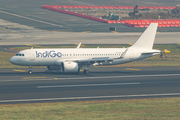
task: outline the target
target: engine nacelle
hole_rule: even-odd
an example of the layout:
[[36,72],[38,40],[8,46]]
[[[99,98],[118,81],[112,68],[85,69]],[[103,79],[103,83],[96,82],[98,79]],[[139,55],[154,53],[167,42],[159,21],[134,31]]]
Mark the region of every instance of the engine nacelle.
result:
[[79,68],[78,63],[74,62],[63,62],[61,66],[62,66],[62,71],[65,72],[79,72]]
[[61,66],[47,66],[47,69],[50,70],[61,70]]

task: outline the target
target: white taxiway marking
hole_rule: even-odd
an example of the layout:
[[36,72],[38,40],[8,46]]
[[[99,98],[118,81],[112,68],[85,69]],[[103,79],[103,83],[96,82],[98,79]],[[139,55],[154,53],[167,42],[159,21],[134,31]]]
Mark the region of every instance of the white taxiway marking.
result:
[[155,97],[160,96],[175,96],[180,95],[180,93],[165,93],[163,94],[147,94],[131,95],[123,95],[107,96],[97,96],[81,97],[75,97],[59,98],[50,98],[34,99],[27,99],[11,100],[0,100],[0,103],[15,102],[26,102],[41,101],[47,101],[62,100],[71,100],[86,99],[95,99],[110,98],[120,98],[135,97],[151,97],[155,96],[153,97],[157,96]]
[[155,75],[135,75],[121,76],[110,76],[96,77],[78,77],[74,78],[76,77],[68,78],[60,78],[52,79],[54,78],[39,79],[29,79],[23,80],[25,79],[15,80],[0,80],[0,82],[17,82],[21,81],[25,82],[30,81],[41,81],[52,80],[50,81],[55,80],[76,80],[91,79],[108,79],[112,78],[110,79],[117,78],[139,78],[146,77],[144,78],[151,77],[165,77],[176,76],[180,76],[180,74],[157,74]]
[[65,85],[51,86],[37,86],[37,88],[50,88],[63,87],[85,87],[98,86],[109,86],[118,85],[116,86],[121,85],[128,85],[141,84],[139,82],[136,82],[132,83],[116,83],[102,84],[90,84],[76,85]]
[[39,20],[38,20],[31,18],[26,17],[19,15],[11,13],[6,12],[4,11],[0,11],[2,13],[8,14],[14,16],[16,16],[22,18],[27,19],[38,22],[51,25],[54,26],[63,27],[63,26],[51,23],[46,22]]

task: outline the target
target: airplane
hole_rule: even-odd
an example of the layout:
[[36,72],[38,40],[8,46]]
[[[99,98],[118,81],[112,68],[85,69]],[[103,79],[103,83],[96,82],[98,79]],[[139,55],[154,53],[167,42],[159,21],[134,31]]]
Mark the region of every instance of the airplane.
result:
[[60,70],[64,72],[65,73],[79,73],[81,69],[84,70],[84,74],[89,74],[89,71],[90,72],[88,68],[92,66],[111,65],[122,64],[139,60],[161,54],[160,50],[153,49],[153,46],[157,29],[158,25],[158,23],[151,23],[138,39],[133,45],[127,48],[80,48],[81,44],[81,43],[75,48],[65,48],[58,49],[60,48],[55,48],[32,49],[34,48],[23,50],[18,52],[15,56],[11,57],[9,61],[13,64],[18,65],[25,66],[29,66],[29,70],[28,73],[32,75],[32,69],[31,71],[32,66],[47,66],[48,71],[49,70]]

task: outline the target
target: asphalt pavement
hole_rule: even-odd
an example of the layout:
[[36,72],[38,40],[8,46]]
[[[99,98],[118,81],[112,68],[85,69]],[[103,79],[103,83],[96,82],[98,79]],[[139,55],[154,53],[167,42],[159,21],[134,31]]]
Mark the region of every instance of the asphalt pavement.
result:
[[[65,14],[56,12],[50,10],[42,9],[42,5],[101,5],[124,6],[128,5],[129,6],[134,6],[137,4],[140,6],[174,6],[179,3],[175,0],[170,0],[172,1],[164,0],[153,1],[149,2],[148,0],[138,1],[140,0],[132,0],[124,1],[110,0],[112,1],[106,0],[99,1],[91,0],[59,0],[61,1],[54,0],[48,1],[50,0],[30,0],[32,1],[24,0],[23,2],[20,0],[12,1],[14,0],[1,0],[0,9],[0,19],[1,19],[15,23],[18,23],[23,25],[27,25],[35,28],[52,31],[79,32],[87,31],[98,32],[109,32],[109,27],[116,27],[117,32],[140,32],[144,31],[145,28],[134,28],[128,27],[123,24],[112,24],[102,23],[70,15]],[[169,28],[159,28],[160,33],[161,32],[169,32],[180,31],[180,27],[176,28],[177,27],[171,27]]]
[[142,68],[124,68],[96,67],[89,70],[92,72],[88,75],[84,75],[83,72],[76,74],[66,74],[61,72],[55,71],[48,71],[45,69],[33,69],[33,74],[27,74],[28,69],[0,69],[0,104],[19,103],[28,103],[55,102],[67,101],[98,100],[121,99],[143,98],[164,97],[175,97],[180,96],[180,80],[180,67],[164,67]]

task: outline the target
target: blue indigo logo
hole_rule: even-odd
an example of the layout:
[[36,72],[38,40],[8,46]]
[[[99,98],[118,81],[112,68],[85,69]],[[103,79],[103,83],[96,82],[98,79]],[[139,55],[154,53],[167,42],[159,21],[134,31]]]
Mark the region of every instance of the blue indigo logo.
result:
[[59,59],[62,55],[61,52],[56,52],[52,50],[50,51],[40,52],[36,51],[36,57],[39,58],[43,58],[41,57],[46,58],[53,57],[51,58],[59,57]]

